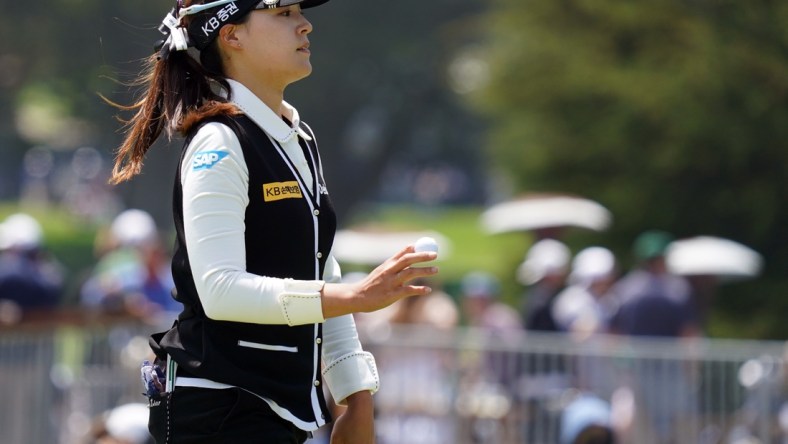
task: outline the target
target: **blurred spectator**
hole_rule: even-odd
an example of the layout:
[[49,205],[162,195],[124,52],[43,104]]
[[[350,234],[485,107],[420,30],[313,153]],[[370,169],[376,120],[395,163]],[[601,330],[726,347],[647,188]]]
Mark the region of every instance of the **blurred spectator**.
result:
[[[577,253],[572,262],[572,269],[567,280],[569,286],[559,294],[553,307],[553,314],[557,324],[562,330],[571,334],[574,340],[583,341],[595,334],[607,332],[612,310],[609,292],[617,277],[617,268],[615,256],[610,250],[596,245],[584,249]],[[616,379],[615,364],[609,358],[590,353],[574,356],[568,368],[572,369],[574,386],[581,390],[591,390],[597,393],[609,393],[617,388],[622,382]],[[589,431],[577,434],[583,439],[565,442],[608,442],[605,434],[601,429],[595,432]]]
[[[611,323],[611,331],[626,335],[675,338],[682,337],[695,337],[699,335],[697,316],[690,301],[690,287],[686,280],[669,272],[666,265],[665,251],[673,238],[669,233],[654,230],[645,232],[636,238],[633,248],[634,255],[639,262],[639,267],[630,272],[614,285],[613,291],[619,305]],[[677,361],[646,362],[639,368],[635,383],[635,398],[638,405],[643,407],[644,415],[642,419],[648,422],[639,426],[653,428],[659,437],[660,442],[674,442],[675,424],[693,413],[697,406],[692,387],[694,378],[691,363]]]
[[433,287],[433,292],[426,296],[406,298],[393,304],[389,322],[395,324],[416,325],[436,328],[442,330],[450,330],[458,325],[460,312],[454,300],[446,293],[436,288],[435,284],[420,280],[415,280],[413,285],[427,285]]
[[[0,226],[0,324],[14,324],[28,320],[30,314],[42,314],[47,318],[59,308],[64,283],[62,268],[46,251],[42,227],[36,219],[27,214],[17,213],[6,218]],[[4,381],[0,396],[9,408],[4,410],[2,425],[2,443],[9,439],[15,443],[14,436],[21,436],[30,418],[44,418],[36,423],[41,436],[45,441],[57,433],[52,423],[46,420],[53,411],[56,401],[49,376],[54,354],[53,345],[47,341],[16,341],[12,339],[9,343],[7,340],[0,351],[0,373]],[[32,386],[36,388],[35,393],[31,393]],[[35,367],[29,364],[34,359]]]
[[595,246],[586,248],[578,253],[572,261],[572,269],[568,279],[569,286],[556,296],[552,312],[556,323],[561,330],[576,333],[593,333],[606,331],[611,313],[609,291],[616,279],[616,262],[615,257],[611,251],[602,247]]
[[500,291],[500,284],[494,276],[483,272],[471,272],[464,276],[461,282],[461,296],[460,300],[462,312],[467,325],[495,331],[518,330],[522,328],[521,320],[518,312],[508,305],[499,301]]
[[[445,376],[457,367],[456,357],[453,353],[428,347],[411,348],[405,347],[406,353],[400,347],[390,347],[384,352],[375,352],[381,381],[385,381],[375,398],[377,417],[376,424],[377,442],[381,444],[430,444],[455,441],[456,425],[451,413],[456,391],[455,382]],[[430,295],[403,299],[391,306],[388,321],[392,328],[399,329],[401,334],[411,334],[415,344],[433,335],[451,334],[459,319],[459,311],[453,299],[434,284],[418,280],[413,285],[430,285],[434,290]]]
[[611,421],[611,408],[609,403],[591,394],[581,394],[567,405],[561,415],[560,444],[614,444],[617,440]]
[[552,306],[556,296],[564,287],[570,256],[570,251],[568,247],[559,241],[552,239],[544,239],[535,243],[527,253],[524,261],[518,269],[517,274],[518,281],[527,287],[525,303],[523,309],[523,316],[526,329],[540,331],[559,331],[552,315]]
[[[526,304],[524,309],[525,329],[530,331],[549,332],[561,331],[553,318],[553,306],[556,296],[565,288],[571,254],[569,248],[560,241],[548,238],[540,240],[533,244],[517,272],[518,281],[526,287]],[[554,395],[568,387],[570,376],[567,370],[567,362],[562,356],[547,352],[535,353],[517,367],[521,373],[517,384],[516,407],[528,420],[525,425],[525,442],[537,441],[539,422],[555,414]]]
[[94,425],[89,442],[91,444],[155,444],[148,431],[148,406],[140,403],[130,403],[118,406],[106,412],[99,417]]
[[47,254],[43,244],[43,231],[37,220],[27,214],[20,213],[9,216],[0,226],[0,305],[0,317],[5,322],[14,322],[19,320],[23,313],[34,310],[47,310],[59,307],[64,280],[61,265]]
[[83,285],[81,291],[81,301],[84,306],[95,308],[108,312],[125,313],[137,316],[144,316],[155,313],[180,311],[182,305],[173,299],[171,292],[174,286],[171,273],[169,256],[162,244],[153,218],[146,212],[136,209],[131,209],[123,212],[115,218],[104,238],[97,238],[97,252],[99,259],[91,275]]
[[[505,421],[516,414],[512,392],[522,371],[514,354],[485,347],[474,353],[470,351],[463,354],[459,392],[456,405],[460,414],[468,420],[462,421],[475,442],[502,442],[511,441],[512,436],[506,436]],[[522,328],[520,315],[516,310],[499,300],[501,290],[499,281],[493,276],[484,272],[474,271],[465,275],[461,281],[460,294],[460,302],[465,321],[468,326],[480,329],[487,333],[483,337],[491,344],[497,344],[508,341],[519,341]]]
[[631,271],[617,282],[612,289],[618,307],[610,328],[617,333],[639,336],[681,337],[697,336],[699,332],[697,314],[694,310],[690,297],[691,291],[688,282],[682,277],[669,273],[666,265],[665,256],[666,249],[673,239],[670,234],[662,231],[653,230],[642,233],[635,241],[633,248],[634,255],[639,264],[637,268]]

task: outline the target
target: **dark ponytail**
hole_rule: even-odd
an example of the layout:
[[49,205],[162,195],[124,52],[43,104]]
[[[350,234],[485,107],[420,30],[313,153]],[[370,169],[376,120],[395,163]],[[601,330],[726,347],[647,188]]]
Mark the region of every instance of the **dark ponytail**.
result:
[[130,86],[143,89],[143,95],[132,105],[122,105],[104,99],[109,103],[124,111],[136,112],[129,120],[119,119],[124,123],[125,139],[117,150],[110,183],[118,184],[132,178],[141,172],[146,153],[163,132],[171,139],[174,133],[185,135],[196,124],[205,118],[217,115],[233,115],[241,112],[225,99],[226,94],[216,94],[216,86],[229,93],[229,86],[223,75],[218,46],[216,41],[199,53],[202,64],[186,51],[174,51],[162,59],[157,52],[146,60],[141,74]]

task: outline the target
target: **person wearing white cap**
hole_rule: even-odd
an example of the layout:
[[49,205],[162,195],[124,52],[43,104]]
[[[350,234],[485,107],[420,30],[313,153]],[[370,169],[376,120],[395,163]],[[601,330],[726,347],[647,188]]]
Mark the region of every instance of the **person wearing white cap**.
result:
[[148,416],[148,405],[141,403],[129,403],[119,405],[103,413],[98,420],[91,437],[93,444],[154,444],[153,439],[149,433],[147,428]]
[[581,393],[567,405],[561,413],[560,424],[560,444],[615,444],[616,440],[616,433],[612,424],[611,409],[610,403],[591,393]]
[[182,305],[171,296],[174,284],[169,262],[169,254],[162,244],[157,226],[152,216],[146,211],[139,209],[127,209],[114,218],[106,234],[100,232],[99,241],[103,234],[107,237],[97,249],[100,256],[91,274],[81,287],[80,292],[81,304],[86,307],[106,312],[121,313],[148,319],[154,317],[171,318],[182,309]]
[[0,225],[0,250],[33,251],[41,247],[43,239],[43,232],[41,226],[37,220],[28,214],[22,213],[16,213],[7,217],[4,222]]
[[564,287],[571,254],[569,248],[560,241],[548,238],[538,241],[529,249],[524,261],[517,270],[517,278],[519,282],[527,287],[527,296],[523,310],[524,325],[527,330],[542,331],[559,331],[552,314],[552,307],[555,297]]
[[42,227],[36,219],[26,213],[17,213],[7,217],[0,227],[0,301],[4,308],[0,308],[0,321],[13,322],[20,320],[24,312],[35,310],[40,311],[45,310],[50,311],[59,307],[64,281],[61,265],[45,251]]
[[166,364],[169,383],[163,392],[151,393],[151,430],[159,442],[239,442],[302,443],[311,432],[332,421],[322,393],[325,382],[335,400],[348,408],[333,424],[332,442],[366,444],[374,441],[372,395],[380,386],[374,358],[361,347],[351,313],[375,311],[406,297],[429,294],[430,288],[412,281],[436,275],[435,266],[412,267],[436,259],[435,252],[415,252],[413,245],[405,246],[358,283],[342,283],[338,264],[331,253],[337,222],[322,169],[316,136],[292,105],[284,101],[285,88],[311,74],[310,37],[313,26],[301,10],[323,4],[329,0],[178,0],[159,28],[164,35],[140,80],[142,99],[127,109],[137,112],[128,123],[128,132],[118,151],[111,181],[118,184],[139,174],[147,152],[162,133],[183,135],[185,140],[175,177],[173,208],[177,241],[172,265],[177,300],[185,305],[173,328],[151,337],[158,364]]
[[114,241],[121,246],[136,247],[157,243],[158,241],[158,230],[155,222],[152,216],[146,211],[139,209],[129,209],[120,213],[113,221],[110,228],[111,235]]
[[607,325],[610,314],[610,309],[606,307],[604,298],[608,296],[608,292],[616,279],[616,260],[612,252],[604,247],[592,246],[579,251],[572,262],[572,268],[568,278],[569,286],[557,295],[552,311],[555,321],[563,331],[587,333],[601,332],[607,329]]

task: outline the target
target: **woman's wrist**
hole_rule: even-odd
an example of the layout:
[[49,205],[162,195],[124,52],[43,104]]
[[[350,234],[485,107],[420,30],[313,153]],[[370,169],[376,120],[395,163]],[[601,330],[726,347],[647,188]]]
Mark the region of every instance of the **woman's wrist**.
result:
[[321,290],[321,301],[323,313],[323,317],[326,319],[353,313],[353,306],[352,302],[355,294],[354,289],[351,284],[337,283],[326,283]]

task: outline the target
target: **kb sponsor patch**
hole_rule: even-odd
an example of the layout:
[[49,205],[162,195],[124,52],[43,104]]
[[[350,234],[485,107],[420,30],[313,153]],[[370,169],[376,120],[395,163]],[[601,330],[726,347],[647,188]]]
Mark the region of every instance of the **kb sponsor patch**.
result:
[[289,181],[285,182],[276,182],[265,184],[263,186],[264,201],[268,202],[291,198],[302,198],[303,196],[297,181]]

